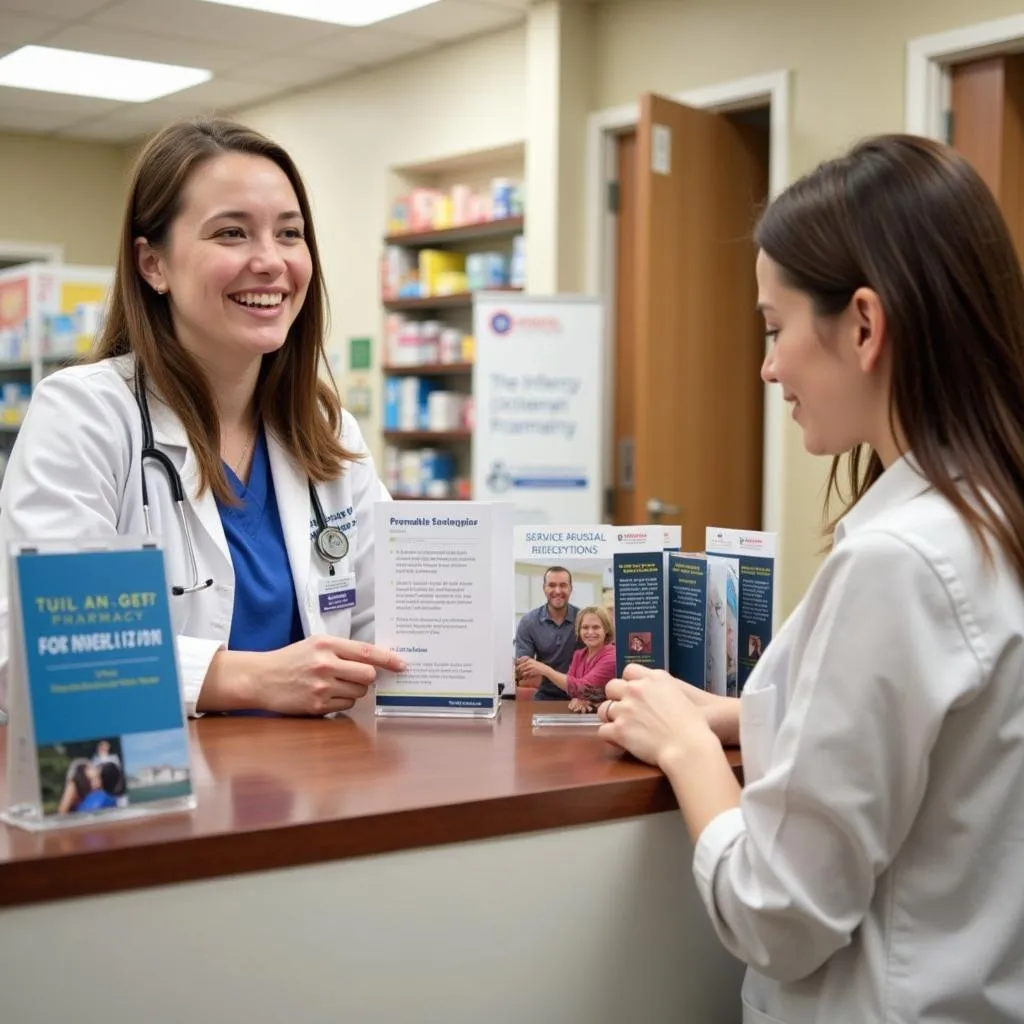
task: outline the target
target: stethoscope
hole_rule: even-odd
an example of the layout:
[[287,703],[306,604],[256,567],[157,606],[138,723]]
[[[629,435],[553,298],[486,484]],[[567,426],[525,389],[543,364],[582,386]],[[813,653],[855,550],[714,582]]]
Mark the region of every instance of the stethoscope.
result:
[[[180,475],[168,455],[157,448],[155,444],[142,366],[137,363],[135,373],[135,396],[142,424],[141,477],[142,505],[146,534],[152,536],[149,499],[145,468],[146,459],[154,461],[159,465],[168,480],[185,544],[193,581],[188,586],[172,585],[171,590],[174,597],[194,593],[210,588],[214,583],[213,578],[200,579],[195,548],[185,509],[185,495]],[[317,529],[314,539],[315,550],[328,566],[330,576],[335,575],[335,565],[347,555],[349,548],[348,538],[339,528],[328,525],[318,496],[312,481],[307,481]]]

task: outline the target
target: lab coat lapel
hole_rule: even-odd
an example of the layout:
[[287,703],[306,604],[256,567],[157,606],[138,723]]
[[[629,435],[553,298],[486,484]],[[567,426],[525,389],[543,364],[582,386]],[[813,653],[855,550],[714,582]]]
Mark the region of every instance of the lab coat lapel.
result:
[[161,401],[150,394],[149,403],[154,440],[158,447],[164,449],[178,468],[186,501],[191,508],[200,526],[214,543],[229,567],[231,563],[230,553],[215,498],[209,489],[200,497],[196,497],[199,483],[199,468],[193,451],[188,443],[186,432],[178,417]]
[[310,530],[309,526],[311,513],[307,479],[271,431],[265,433],[274,488],[297,599],[301,608],[306,607],[307,588],[309,580],[311,553]]

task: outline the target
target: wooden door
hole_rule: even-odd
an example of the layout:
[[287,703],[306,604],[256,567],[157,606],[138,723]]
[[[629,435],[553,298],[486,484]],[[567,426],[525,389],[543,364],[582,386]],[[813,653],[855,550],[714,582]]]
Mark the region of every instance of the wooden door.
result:
[[683,523],[686,550],[703,550],[707,525],[757,530],[761,524],[763,461],[763,388],[759,372],[764,353],[763,328],[756,313],[755,251],[751,234],[758,207],[767,193],[767,164],[755,133],[723,116],[689,108],[655,95],[643,96],[636,145],[636,193],[632,353],[633,487],[623,504],[623,521]]
[[1010,229],[1019,256],[1024,260],[1024,53],[990,57],[953,66],[951,73],[951,111],[948,142],[971,162],[996,196]]

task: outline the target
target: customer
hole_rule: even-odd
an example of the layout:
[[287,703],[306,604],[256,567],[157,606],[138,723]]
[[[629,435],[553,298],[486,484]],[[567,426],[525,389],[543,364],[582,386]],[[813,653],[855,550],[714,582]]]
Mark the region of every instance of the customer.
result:
[[[248,710],[317,715],[349,709],[374,681],[376,667],[401,668],[397,656],[374,646],[373,503],[387,497],[357,425],[325,379],[326,298],[309,203],[299,172],[282,147],[243,125],[215,120],[176,123],[153,138],[139,156],[130,185],[106,324],[92,362],[58,371],[39,383],[15,443],[0,493],[0,548],[16,540],[64,541],[154,534],[164,543],[184,702],[189,712]],[[5,582],[0,592],[0,702],[4,699],[8,602]]]
[[[740,699],[712,698],[665,675],[634,669],[609,684],[600,712],[604,738],[666,771],[696,846],[693,867],[705,905],[724,944],[751,966],[744,988],[745,1022],[990,1024],[1024,1020],[1024,887],[1020,880],[1024,829],[1024,288],[1020,260],[992,194],[963,158],[940,144],[914,137],[886,136],[865,142],[793,185],[769,207],[757,230],[757,279],[769,346],[761,376],[781,387],[810,453],[834,456],[829,491],[837,495],[845,464],[851,502],[834,527],[834,546],[793,617],[764,651]],[[712,729],[728,741],[740,737],[746,786],[742,794]]]

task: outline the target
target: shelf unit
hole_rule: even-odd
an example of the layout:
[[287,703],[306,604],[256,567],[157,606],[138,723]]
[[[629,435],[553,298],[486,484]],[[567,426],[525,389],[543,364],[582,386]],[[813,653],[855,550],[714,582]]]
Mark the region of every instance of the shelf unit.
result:
[[[473,292],[462,292],[449,295],[442,295],[420,298],[384,299],[383,304],[384,308],[390,312],[435,311],[461,309],[471,309],[473,301]],[[509,292],[520,293],[522,289],[516,287],[503,286],[486,289],[493,292]]]
[[385,236],[385,244],[412,246],[448,246],[456,243],[511,236],[524,231],[525,217],[517,216],[428,231],[412,232],[402,232]]
[[473,362],[460,362],[458,363],[435,363],[401,366],[385,365],[381,371],[388,376],[460,376],[471,375],[473,370]]
[[450,442],[468,440],[472,437],[472,431],[468,429],[462,430],[385,430],[383,434],[385,441],[402,441],[423,443]]
[[7,457],[17,435],[32,393],[41,380],[56,369],[80,359],[90,348],[113,275],[111,268],[49,263],[29,263],[0,270],[0,478],[6,466]]
[[[487,291],[523,291],[502,283],[500,277],[474,273],[478,268],[511,267],[517,236],[523,235],[526,219],[521,215],[493,217],[478,200],[465,201],[470,194],[491,196],[495,178],[521,183],[525,175],[525,146],[518,145],[393,169],[389,192],[393,201],[410,196],[410,212],[423,200],[425,209],[442,210],[441,220],[468,212],[473,221],[417,230],[394,230],[394,217],[383,237],[382,304],[386,326],[382,362],[384,396],[384,476],[395,498],[450,500],[470,496],[469,489],[472,467],[473,313],[474,291],[465,289],[485,286]],[[461,334],[461,360],[446,362],[432,347],[438,328],[450,332],[438,350],[448,353],[460,347],[452,332]],[[437,416],[437,425],[454,426],[457,417],[464,424],[458,429],[427,430],[417,409],[425,403]],[[460,280],[460,259],[450,269],[445,256],[419,257],[424,250],[466,255],[466,276]],[[438,465],[441,479],[453,466],[455,478],[448,493],[433,472]],[[414,292],[416,285],[452,293],[421,296]],[[421,188],[444,196],[439,208]],[[417,337],[430,337],[430,342],[417,352]],[[449,272],[435,278],[431,268],[440,266]],[[421,429],[394,429],[396,423],[411,427],[417,421]],[[403,410],[395,416],[396,395]],[[401,223],[415,223],[413,215]],[[458,417],[460,403],[466,412]]]

